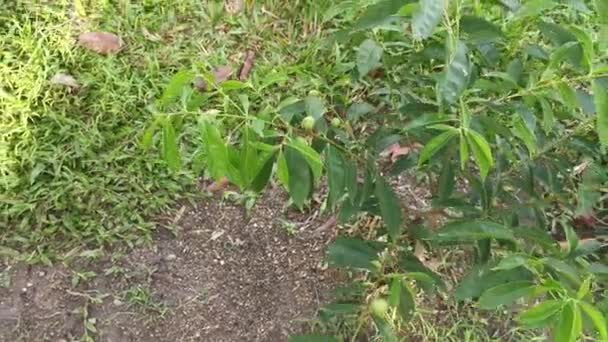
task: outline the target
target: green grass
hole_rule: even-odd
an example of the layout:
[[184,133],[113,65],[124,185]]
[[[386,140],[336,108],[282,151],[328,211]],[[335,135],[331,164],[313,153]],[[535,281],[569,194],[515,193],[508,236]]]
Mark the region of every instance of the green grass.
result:
[[[82,17],[74,10],[72,1],[64,0],[42,5],[17,5],[0,13],[0,113],[0,220],[2,245],[28,254],[31,261],[48,261],[74,245],[104,246],[119,241],[131,244],[149,239],[156,215],[168,209],[178,198],[192,194],[195,174],[186,170],[177,174],[170,174],[156,151],[143,152],[139,145],[139,139],[152,115],[147,108],[161,92],[170,77],[179,70],[190,69],[200,72],[219,65],[230,64],[237,74],[244,51],[251,48],[257,52],[252,80],[253,85],[272,70],[289,79],[282,89],[251,90],[252,109],[274,111],[281,100],[295,94],[291,88],[304,93],[311,89],[327,90],[327,83],[321,74],[332,65],[320,66],[317,56],[324,43],[321,30],[330,1],[264,1],[249,5],[246,14],[226,15],[222,3],[199,1],[120,1],[116,4],[105,1],[83,1],[86,16]],[[106,31],[118,34],[126,43],[126,48],[117,56],[101,56],[78,47],[75,42],[78,34],[86,31]],[[49,79],[58,72],[72,74],[84,87],[77,95],[50,84]],[[222,101],[210,101],[202,110],[224,109]],[[188,139],[196,139],[194,132],[185,130],[182,140],[184,149],[188,149]]]

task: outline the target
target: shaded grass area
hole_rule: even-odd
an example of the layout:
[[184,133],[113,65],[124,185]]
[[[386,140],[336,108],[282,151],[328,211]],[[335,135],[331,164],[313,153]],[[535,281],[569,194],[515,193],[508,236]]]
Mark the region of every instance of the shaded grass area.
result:
[[[1,78],[0,109],[0,208],[1,242],[3,246],[30,252],[30,261],[47,261],[61,251],[79,244],[98,246],[119,241],[131,244],[149,238],[153,227],[152,218],[180,198],[192,194],[195,175],[186,168],[178,174],[170,174],[156,152],[144,153],[139,146],[139,139],[152,115],[147,108],[161,92],[168,79],[178,70],[191,69],[202,72],[226,63],[237,69],[246,48],[257,52],[253,80],[274,71],[284,76],[290,85],[282,84],[293,96],[323,84],[317,55],[323,42],[320,38],[322,19],[319,15],[331,3],[327,1],[261,2],[247,6],[246,13],[230,15],[225,12],[221,2],[191,1],[121,1],[114,3],[99,1],[83,1],[85,13],[73,6],[74,1],[61,1],[44,4],[36,2],[14,4],[0,13],[0,72]],[[118,55],[104,56],[89,52],[77,46],[75,37],[85,31],[107,31],[119,35],[127,44]],[[253,109],[275,108],[285,95],[271,88],[259,93],[254,89]],[[83,87],[77,94],[50,84],[49,79],[58,72],[73,75]],[[196,139],[196,132],[184,132],[184,149],[188,149],[188,139]],[[223,108],[220,100],[203,105],[202,109]]]

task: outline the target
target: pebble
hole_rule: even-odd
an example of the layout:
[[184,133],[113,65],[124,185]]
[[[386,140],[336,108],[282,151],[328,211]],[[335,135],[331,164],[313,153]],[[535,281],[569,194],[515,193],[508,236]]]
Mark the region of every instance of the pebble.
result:
[[113,304],[113,305],[118,306],[124,305],[123,304],[123,302],[122,301],[118,299],[114,299]]
[[43,277],[47,274],[43,271],[39,271],[41,272],[38,272],[38,276],[41,277]]
[[176,259],[178,257],[174,254],[169,254],[164,257],[165,262],[166,261],[172,261]]
[[29,282],[25,285],[28,287],[32,287],[33,285],[33,283],[31,282]]

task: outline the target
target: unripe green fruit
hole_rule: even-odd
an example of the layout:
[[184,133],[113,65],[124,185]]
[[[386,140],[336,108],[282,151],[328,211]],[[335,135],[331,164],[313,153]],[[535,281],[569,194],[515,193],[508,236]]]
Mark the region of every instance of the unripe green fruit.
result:
[[315,96],[319,97],[320,96],[320,92],[316,90],[312,90],[310,91],[309,91],[308,95],[311,96]]
[[388,302],[384,299],[380,298],[376,298],[378,299],[375,299],[370,303],[369,308],[372,314],[376,316],[384,316],[386,313],[389,307]]
[[311,131],[313,128],[315,123],[315,119],[311,116],[306,116],[301,123],[301,127],[305,129],[306,130]]
[[340,119],[338,118],[333,118],[331,121],[331,123],[332,127],[337,128],[339,128],[340,127],[342,123]]

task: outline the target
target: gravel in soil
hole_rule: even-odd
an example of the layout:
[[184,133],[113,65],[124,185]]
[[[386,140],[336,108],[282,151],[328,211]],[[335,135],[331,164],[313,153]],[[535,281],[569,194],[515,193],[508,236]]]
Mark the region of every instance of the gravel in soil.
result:
[[[124,252],[116,250],[106,252],[103,257],[88,260],[81,258],[69,265],[35,266],[5,262],[0,283],[0,341],[71,341],[89,335],[93,340],[113,342],[134,341],[286,341],[289,335],[306,330],[306,320],[314,317],[316,309],[330,299],[326,297],[337,276],[323,267],[323,253],[332,231],[314,231],[324,220],[315,220],[302,225],[307,215],[284,210],[286,197],[278,191],[269,191],[258,203],[249,217],[241,206],[216,199],[206,200],[181,208],[174,234],[161,229],[152,246],[135,248]],[[282,227],[281,219],[295,223],[296,231],[292,236]]]

